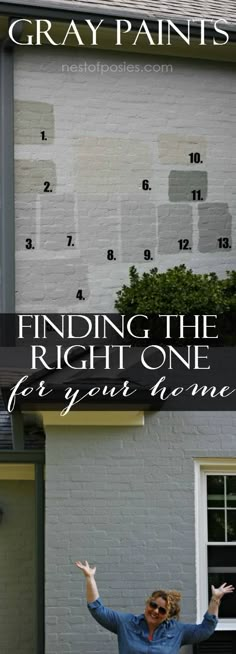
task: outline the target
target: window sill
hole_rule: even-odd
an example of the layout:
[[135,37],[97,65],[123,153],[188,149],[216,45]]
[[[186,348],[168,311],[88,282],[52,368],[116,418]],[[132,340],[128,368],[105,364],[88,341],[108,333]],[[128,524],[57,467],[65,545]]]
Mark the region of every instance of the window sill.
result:
[[220,619],[216,628],[216,631],[236,631],[236,622],[234,618],[226,620],[227,619]]

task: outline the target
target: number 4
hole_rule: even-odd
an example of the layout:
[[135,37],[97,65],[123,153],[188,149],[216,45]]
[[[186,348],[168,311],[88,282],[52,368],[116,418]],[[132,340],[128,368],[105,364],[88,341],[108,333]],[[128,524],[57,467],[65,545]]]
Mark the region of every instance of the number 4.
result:
[[80,289],[77,291],[76,298],[80,300],[85,300],[85,296],[84,298],[82,289]]

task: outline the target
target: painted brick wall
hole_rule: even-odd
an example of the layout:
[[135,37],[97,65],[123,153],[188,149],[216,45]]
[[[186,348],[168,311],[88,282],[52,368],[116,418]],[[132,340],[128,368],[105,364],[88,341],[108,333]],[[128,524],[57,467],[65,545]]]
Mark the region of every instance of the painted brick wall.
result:
[[86,608],[84,577],[74,566],[74,560],[81,558],[97,564],[97,581],[103,601],[113,608],[142,613],[145,596],[156,587],[175,587],[183,591],[183,603],[182,618],[190,622],[196,620],[194,493],[193,457],[213,457],[235,456],[235,439],[236,415],[215,413],[164,413],[146,415],[144,428],[72,428],[48,429],[47,438],[46,522],[47,526],[46,543],[46,654],[102,654],[115,654],[117,650],[116,639],[92,620]]
[[[116,72],[117,65],[153,65],[158,60],[98,53],[53,49],[22,49],[16,52],[15,79],[16,236],[17,310],[25,312],[40,311],[112,311],[116,291],[128,278],[128,266],[135,263],[141,272],[157,265],[160,270],[184,262],[197,271],[214,270],[223,276],[226,269],[235,268],[236,162],[236,139],[235,66],[167,59],[174,72]],[[46,594],[47,654],[116,654],[115,639],[92,622],[85,606],[83,578],[72,564],[77,557],[87,558],[98,565],[97,579],[104,601],[116,608],[141,612],[145,596],[154,584],[183,588],[183,618],[195,620],[195,568],[193,456],[233,456],[235,426],[232,416],[164,413],[147,418],[145,428],[111,429],[49,430],[47,436],[46,527]],[[201,152],[202,164],[190,165],[188,154],[193,151]],[[177,245],[180,238],[188,238],[190,250],[179,253]],[[229,249],[216,249],[219,237],[228,237]],[[192,202],[191,191],[201,188],[202,201]],[[143,262],[144,249],[151,249],[152,262]],[[97,69],[98,63],[114,67],[103,74]],[[142,179],[150,180],[151,191],[142,191]],[[115,260],[106,260],[109,249],[114,251]],[[83,302],[75,298],[78,289],[82,289]],[[95,68],[80,73],[79,65]],[[50,182],[49,192],[44,192],[44,181]],[[67,246],[67,234],[75,245]],[[42,141],[41,131],[45,131],[46,140]]]
[[[233,65],[188,60],[135,57],[122,53],[83,52],[78,49],[38,48],[18,48],[15,57],[16,258],[17,288],[17,309],[24,312],[41,311],[112,311],[117,290],[128,278],[129,265],[136,264],[140,270],[147,270],[156,265],[162,270],[184,262],[196,271],[214,270],[221,275],[235,266],[236,168],[236,134],[235,69]],[[202,163],[190,164],[190,152],[200,152]],[[229,249],[219,249],[218,238],[228,238]],[[189,250],[180,251],[179,239],[187,239]],[[202,199],[194,202],[192,192],[200,190]],[[148,179],[151,190],[142,190],[143,179]],[[151,261],[144,262],[144,250],[150,250]],[[113,251],[113,259],[107,260],[108,249]],[[79,289],[84,301],[75,298]],[[49,182],[48,191],[44,192],[45,182]],[[72,236],[69,247],[67,235]]]
[[0,505],[4,512],[3,520],[0,526],[1,535],[0,540],[0,576],[1,580],[0,589],[1,642],[1,651],[6,654],[33,654],[35,646],[35,579],[34,536],[35,532],[34,525],[34,483],[29,481],[6,481],[0,480]]

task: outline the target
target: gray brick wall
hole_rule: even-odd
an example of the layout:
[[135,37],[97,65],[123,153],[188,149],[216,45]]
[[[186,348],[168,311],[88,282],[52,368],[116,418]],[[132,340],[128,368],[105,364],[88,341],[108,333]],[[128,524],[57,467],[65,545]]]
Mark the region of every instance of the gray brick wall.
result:
[[10,481],[0,480],[0,505],[4,512],[3,520],[0,526],[0,577],[1,581],[0,588],[1,643],[1,650],[3,654],[31,654],[35,651],[35,551],[34,537],[35,533],[34,498],[34,483],[29,481]]
[[[180,59],[133,56],[123,53],[84,52],[76,48],[30,48],[17,48],[15,56],[16,260],[16,309],[25,312],[52,311],[87,312],[112,310],[117,289],[128,279],[128,267],[135,263],[141,272],[157,265],[162,270],[184,262],[196,271],[214,270],[221,275],[235,266],[235,231],[236,201],[235,184],[236,162],[236,134],[235,69],[234,65]],[[201,163],[190,164],[190,152],[200,152]],[[189,239],[189,250],[179,250],[179,239]],[[220,237],[228,238],[229,249],[218,249]],[[192,192],[200,189],[202,200],[193,201]],[[172,66],[172,72],[157,72],[163,64]],[[151,190],[142,190],[143,179],[149,179]],[[145,249],[151,250],[151,261],[144,262]],[[107,260],[107,250],[114,250],[114,260]],[[76,299],[78,289],[83,291],[84,301]],[[32,248],[26,248],[26,238],[32,239]],[[50,182],[49,192],[44,192],[46,180]],[[72,244],[68,247],[67,234],[72,235]],[[42,141],[41,131],[45,132],[46,140]],[[127,71],[127,65],[133,66],[133,71]],[[101,74],[102,66],[107,70]]]
[[113,608],[141,613],[148,593],[158,587],[174,587],[183,591],[182,618],[187,621],[196,621],[195,551],[194,497],[194,457],[216,457],[235,456],[235,438],[236,418],[233,414],[205,413],[180,413],[164,412],[146,415],[144,428],[65,428],[48,428],[46,443],[47,450],[46,511],[46,654],[78,654],[115,654],[117,650],[116,639],[92,620],[86,608],[84,577],[74,566],[74,561],[81,558],[97,564],[97,581],[103,601]]

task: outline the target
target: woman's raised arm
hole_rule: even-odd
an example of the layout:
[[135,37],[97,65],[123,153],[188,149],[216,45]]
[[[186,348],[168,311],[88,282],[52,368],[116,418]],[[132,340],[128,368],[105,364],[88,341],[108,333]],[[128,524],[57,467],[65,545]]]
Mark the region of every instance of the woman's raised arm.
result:
[[87,602],[90,603],[98,599],[99,595],[97,585],[95,579],[96,567],[90,567],[90,566],[87,560],[83,564],[81,561],[77,561],[76,566],[80,569],[81,569],[86,579],[86,588]]
[[95,579],[96,567],[91,567],[87,561],[83,563],[80,561],[76,561],[76,566],[83,571],[86,580],[86,584],[88,608],[93,618],[106,629],[116,634],[118,633],[118,627],[121,622],[129,621],[132,615],[121,612],[105,607],[100,599]]
[[182,638],[181,645],[194,644],[202,641],[210,637],[213,633],[216,627],[217,623],[218,614],[219,606],[221,600],[225,595],[233,592],[235,588],[231,585],[228,585],[225,583],[218,588],[211,586],[212,596],[209,604],[208,609],[204,616],[202,623],[198,624],[186,624],[180,623],[180,627],[182,631]]

